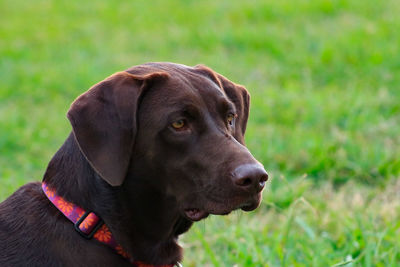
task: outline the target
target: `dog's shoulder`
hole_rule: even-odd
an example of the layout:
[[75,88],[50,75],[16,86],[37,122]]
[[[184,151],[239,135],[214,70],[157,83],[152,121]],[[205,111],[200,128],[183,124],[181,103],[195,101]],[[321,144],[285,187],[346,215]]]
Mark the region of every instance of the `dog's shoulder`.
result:
[[[42,193],[40,183],[30,183],[21,187],[8,198],[0,204],[0,266],[18,266],[23,262],[27,262],[34,263],[29,260],[38,257],[37,251],[43,248],[42,236],[41,232],[46,225],[43,220],[48,211],[45,211],[46,203]],[[33,224],[37,227],[32,227]]]
[[41,209],[45,206],[45,199],[41,187],[40,183],[35,182],[33,183],[29,183],[25,185],[20,188],[4,201],[0,205],[0,233],[6,232],[10,234],[19,232],[23,231],[23,227],[27,220],[32,220],[32,216],[26,216],[32,214],[41,213]]
[[81,237],[74,229],[73,224],[62,215],[50,202],[42,191],[41,183],[30,183],[21,187],[8,198],[0,204],[0,266],[88,266],[88,261],[95,266],[112,266],[116,261],[120,267],[130,263],[116,253],[108,253],[109,248],[100,243],[86,240]]

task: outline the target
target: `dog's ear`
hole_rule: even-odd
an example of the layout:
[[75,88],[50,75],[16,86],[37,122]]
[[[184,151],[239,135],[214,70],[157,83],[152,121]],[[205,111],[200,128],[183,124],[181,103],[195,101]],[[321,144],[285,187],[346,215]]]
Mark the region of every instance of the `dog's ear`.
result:
[[67,114],[68,119],[70,120],[75,138],[82,152],[90,164],[99,175],[112,186],[118,186],[123,183],[129,164],[133,145],[137,129],[136,114],[138,107],[140,98],[144,91],[154,82],[168,77],[167,72],[152,72],[138,75],[134,75],[127,72],[118,72],[101,82],[95,85],[76,99],[72,104]]
[[226,95],[234,104],[236,108],[237,114],[234,137],[238,141],[242,144],[244,144],[244,136],[246,129],[249,113],[250,99],[250,95],[246,88],[229,80],[220,74],[217,73],[211,69],[203,65],[198,65],[194,68],[199,71],[204,75],[205,75],[218,85]]

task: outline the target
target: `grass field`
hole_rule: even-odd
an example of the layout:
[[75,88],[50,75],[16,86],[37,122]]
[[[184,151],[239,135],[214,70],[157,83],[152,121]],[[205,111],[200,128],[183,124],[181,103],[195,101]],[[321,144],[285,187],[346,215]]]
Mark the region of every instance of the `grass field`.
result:
[[114,72],[149,61],[169,61],[192,65],[203,63],[248,88],[252,96],[251,114],[246,138],[248,147],[265,166],[272,178],[268,184],[261,207],[253,213],[236,212],[227,217],[212,217],[198,223],[181,239],[186,251],[183,266],[400,266],[400,110],[400,4],[397,0],[377,1],[370,0],[218,1],[44,1],[1,0],[0,8],[0,201],[4,199],[25,182],[41,179],[48,161],[65,139],[71,129],[65,114],[74,98],[94,84]]

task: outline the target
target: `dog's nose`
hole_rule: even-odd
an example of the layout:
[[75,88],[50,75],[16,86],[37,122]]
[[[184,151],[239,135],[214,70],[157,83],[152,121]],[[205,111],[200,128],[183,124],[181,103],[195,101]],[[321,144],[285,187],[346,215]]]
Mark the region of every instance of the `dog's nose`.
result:
[[233,173],[232,178],[235,185],[241,188],[253,193],[254,191],[257,193],[261,191],[264,187],[266,182],[268,179],[268,174],[260,164],[243,164],[236,168]]

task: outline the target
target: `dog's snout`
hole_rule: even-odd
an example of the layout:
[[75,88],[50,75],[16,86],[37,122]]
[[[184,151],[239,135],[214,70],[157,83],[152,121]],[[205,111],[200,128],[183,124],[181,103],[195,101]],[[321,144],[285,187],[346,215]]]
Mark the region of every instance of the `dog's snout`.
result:
[[260,164],[243,164],[236,168],[233,173],[232,178],[235,185],[239,187],[248,191],[253,192],[253,191],[257,193],[261,191],[264,187],[266,182],[268,179],[268,174]]

